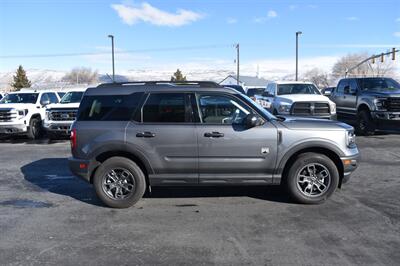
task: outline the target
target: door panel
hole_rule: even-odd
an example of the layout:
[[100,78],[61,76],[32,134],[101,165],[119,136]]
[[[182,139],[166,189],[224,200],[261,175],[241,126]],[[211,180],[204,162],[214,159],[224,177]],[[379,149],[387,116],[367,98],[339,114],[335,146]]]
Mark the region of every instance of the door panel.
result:
[[271,124],[267,122],[263,125],[247,129],[242,122],[248,113],[252,112],[249,107],[238,99],[231,96],[221,95],[213,95],[206,101],[201,100],[211,95],[198,95],[198,100],[201,117],[201,123],[196,125],[198,144],[200,183],[207,184],[229,183],[233,184],[252,183],[270,183],[275,165],[277,149],[277,129]]
[[190,120],[188,116],[187,107],[190,103],[185,93],[152,93],[148,97],[141,111],[142,123],[131,122],[127,128],[127,142],[131,144],[142,152],[151,164],[154,174],[149,175],[151,185],[198,183],[198,157],[197,138],[194,125]]

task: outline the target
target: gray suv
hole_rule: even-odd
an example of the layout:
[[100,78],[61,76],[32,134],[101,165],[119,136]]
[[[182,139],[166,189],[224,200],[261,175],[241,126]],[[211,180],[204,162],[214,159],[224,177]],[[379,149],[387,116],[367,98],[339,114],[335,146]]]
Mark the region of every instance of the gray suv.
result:
[[70,169],[75,174],[92,183],[98,196],[107,206],[121,208],[132,206],[142,197],[146,189],[156,186],[276,185],[283,184],[295,201],[302,203],[320,203],[329,197],[336,189],[349,180],[350,175],[357,167],[358,152],[352,127],[343,123],[325,120],[275,117],[248,97],[232,89],[222,87],[212,82],[186,82],[182,83],[160,82],[132,82],[122,83],[102,84],[95,88],[89,88],[85,93],[78,112],[77,119],[71,127],[71,144],[72,156],[69,160]]

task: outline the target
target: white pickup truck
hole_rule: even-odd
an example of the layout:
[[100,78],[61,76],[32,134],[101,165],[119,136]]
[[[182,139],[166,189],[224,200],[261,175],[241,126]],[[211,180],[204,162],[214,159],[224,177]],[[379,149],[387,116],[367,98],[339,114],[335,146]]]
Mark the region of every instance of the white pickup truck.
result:
[[267,85],[266,89],[260,97],[264,101],[268,102],[269,106],[267,109],[275,115],[287,115],[308,117],[329,119],[336,120],[336,104],[327,97],[322,95],[315,85],[311,82],[293,81],[279,81],[275,82],[272,82]]
[[19,134],[26,135],[31,139],[35,139],[39,138],[42,131],[42,121],[45,116],[45,110],[46,106],[52,103],[58,103],[60,99],[57,93],[53,91],[31,90],[20,90],[22,91],[8,93],[5,97],[0,100],[0,135],[15,135]]
[[57,139],[63,136],[69,136],[69,130],[71,125],[76,118],[77,112],[79,108],[80,103],[86,88],[78,88],[74,89],[70,89],[62,98],[59,103],[51,104],[46,107],[46,112],[44,122],[44,127],[47,132],[48,137],[51,139]]

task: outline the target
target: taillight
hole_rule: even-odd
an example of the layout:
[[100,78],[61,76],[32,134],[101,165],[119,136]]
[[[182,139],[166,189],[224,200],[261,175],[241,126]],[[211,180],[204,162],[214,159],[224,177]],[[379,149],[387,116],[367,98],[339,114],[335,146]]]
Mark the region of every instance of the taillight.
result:
[[77,139],[76,133],[76,129],[72,129],[70,136],[71,149],[73,149],[71,150],[75,149],[76,145],[76,137]]

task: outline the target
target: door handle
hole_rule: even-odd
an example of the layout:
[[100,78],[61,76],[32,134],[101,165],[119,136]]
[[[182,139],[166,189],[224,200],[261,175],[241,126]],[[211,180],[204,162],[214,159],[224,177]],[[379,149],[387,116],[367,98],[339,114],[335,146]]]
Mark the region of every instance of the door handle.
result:
[[205,134],[204,132],[204,137],[213,138],[217,138],[224,137],[224,134],[219,132],[213,132],[209,133],[211,132],[206,132]]
[[136,134],[136,137],[140,137],[149,138],[155,137],[155,133],[149,132],[140,132]]

